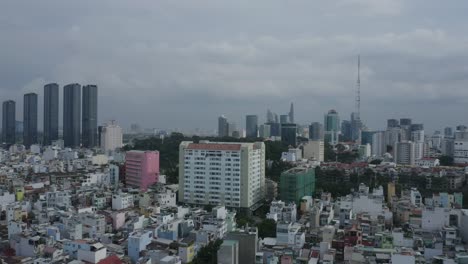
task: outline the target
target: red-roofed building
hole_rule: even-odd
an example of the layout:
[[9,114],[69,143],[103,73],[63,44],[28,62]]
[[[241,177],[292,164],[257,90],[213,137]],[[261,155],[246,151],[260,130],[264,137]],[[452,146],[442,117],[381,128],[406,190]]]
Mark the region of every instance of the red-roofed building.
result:
[[102,260],[97,263],[99,264],[121,264],[123,263],[121,259],[115,255],[111,255],[111,256],[106,257],[108,258],[102,259]]
[[190,143],[187,148],[187,149],[198,150],[214,150],[239,151],[241,147],[241,144],[218,143],[217,143]]

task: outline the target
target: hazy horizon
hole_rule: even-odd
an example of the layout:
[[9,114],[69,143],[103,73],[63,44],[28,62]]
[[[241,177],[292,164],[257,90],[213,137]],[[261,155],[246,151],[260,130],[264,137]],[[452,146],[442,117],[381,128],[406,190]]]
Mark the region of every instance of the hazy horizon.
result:
[[66,2],[55,0],[31,1],[5,1],[0,9],[1,56],[0,71],[2,101],[11,99],[16,101],[17,120],[22,120],[23,93],[34,92],[39,93],[39,127],[42,131],[43,85],[50,82],[58,82],[62,101],[63,86],[69,83],[96,84],[99,88],[99,124],[114,119],[125,128],[136,122],[143,127],[215,130],[217,126],[217,117],[223,113],[240,127],[245,127],[245,115],[256,114],[264,122],[267,108],[279,114],[288,113],[290,102],[294,102],[297,123],[323,122],[323,115],[330,109],[337,109],[342,120],[348,119],[353,110],[357,73],[357,54],[361,55],[361,117],[370,129],[384,129],[388,118],[411,117],[415,123],[423,123],[428,131],[441,130],[445,127],[468,123],[462,113],[468,102],[468,41],[465,14],[468,2],[381,0],[296,1],[288,2],[273,0],[241,1],[171,1],[167,0],[132,2],[118,0]]

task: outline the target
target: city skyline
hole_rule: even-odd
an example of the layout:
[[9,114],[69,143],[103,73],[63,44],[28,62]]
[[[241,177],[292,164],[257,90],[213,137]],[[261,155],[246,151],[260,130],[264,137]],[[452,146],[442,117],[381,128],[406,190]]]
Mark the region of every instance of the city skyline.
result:
[[[286,8],[278,1],[239,2],[233,3],[207,1],[201,4],[175,3],[168,1],[148,2],[135,5],[120,1],[93,3],[84,1],[71,5],[54,1],[43,1],[36,3],[6,3],[0,11],[0,15],[12,26],[0,28],[0,33],[7,39],[2,46],[1,79],[0,90],[5,98],[20,102],[23,94],[29,92],[39,93],[45,83],[54,82],[64,85],[70,82],[95,83],[100,87],[100,122],[116,119],[126,128],[135,120],[147,127],[180,128],[214,127],[212,120],[224,112],[239,124],[243,124],[243,116],[248,113],[262,115],[266,109],[295,102],[296,122],[305,124],[322,119],[322,114],[332,108],[343,114],[353,112],[356,77],[356,55],[361,54],[361,117],[369,128],[378,129],[384,126],[380,120],[411,113],[411,117],[425,123],[429,131],[466,122],[461,114],[468,99],[468,95],[464,88],[468,83],[464,70],[467,64],[466,28],[461,11],[466,3],[441,3],[437,1],[358,1],[344,0],[337,3],[292,3]],[[182,10],[189,23],[182,23],[172,18]],[[115,105],[135,105],[134,112]],[[223,24],[223,31],[215,30],[211,25]],[[448,14],[461,20],[447,19]],[[22,116],[21,109],[17,110],[17,118]],[[38,33],[42,41],[35,41]],[[211,13],[212,8],[216,9],[216,14]],[[420,6],[426,11],[421,14]],[[61,20],[59,24],[50,22]]]
[[342,0],[326,1],[242,0],[158,1],[90,0],[73,1],[45,0],[37,1],[5,1],[0,6],[0,91],[1,97],[0,200],[0,263],[45,264],[61,263],[128,264],[265,264],[346,263],[376,264],[468,263],[468,121],[464,116],[468,101],[468,23],[466,1],[406,0]]

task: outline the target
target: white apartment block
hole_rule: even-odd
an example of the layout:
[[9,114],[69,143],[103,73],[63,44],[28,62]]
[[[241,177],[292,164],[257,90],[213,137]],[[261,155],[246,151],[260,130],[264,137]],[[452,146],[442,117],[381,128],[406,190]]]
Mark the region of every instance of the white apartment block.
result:
[[312,159],[321,162],[325,161],[324,160],[324,142],[322,141],[308,141],[307,143],[303,145],[303,158],[308,159]]
[[132,194],[126,193],[117,193],[119,194],[114,194],[112,197],[112,209],[115,210],[121,210],[129,208],[134,206],[134,198]]
[[457,163],[468,163],[468,132],[461,132],[457,131],[456,133],[455,131],[454,150],[454,162]]
[[378,157],[383,155],[386,153],[385,136],[385,132],[379,131],[380,132],[376,132],[372,137],[372,149],[371,151],[372,155],[376,156]]
[[424,130],[415,130],[417,131],[412,131],[411,134],[411,141],[416,142],[425,142],[425,135]]
[[100,146],[103,150],[107,152],[109,151],[113,151],[117,148],[123,147],[122,146],[122,138],[123,140],[122,132],[122,128],[118,125],[117,125],[115,121],[111,121],[111,122],[107,124],[102,128],[101,137],[101,146]]
[[403,165],[414,165],[415,163],[415,145],[412,141],[409,141],[405,142],[399,142],[394,145],[394,157],[395,163]]
[[205,204],[218,205],[224,205],[228,207],[249,208],[261,201],[264,197],[265,175],[265,146],[263,142],[247,143],[235,143],[213,142],[204,141],[197,143],[185,141],[180,144],[179,161],[181,165],[179,168],[179,198],[181,202],[203,205]]
[[414,155],[415,160],[419,160],[424,158],[424,142],[414,142],[414,146],[415,150]]

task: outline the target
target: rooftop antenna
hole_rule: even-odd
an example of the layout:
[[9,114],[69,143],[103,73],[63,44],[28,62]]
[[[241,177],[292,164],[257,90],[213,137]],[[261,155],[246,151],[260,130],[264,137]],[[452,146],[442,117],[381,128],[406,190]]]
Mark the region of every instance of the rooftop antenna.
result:
[[356,110],[356,115],[357,113],[356,119],[360,120],[360,83],[361,85],[360,78],[360,55],[358,55],[358,73],[357,80],[355,104]]

